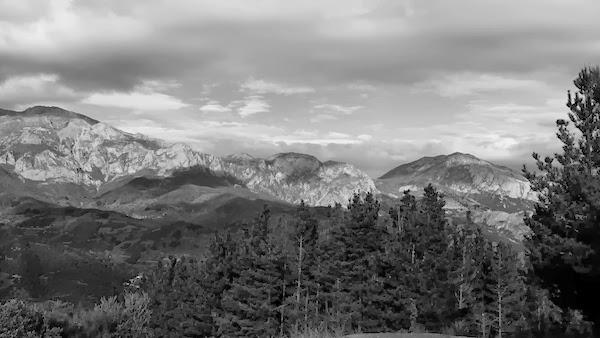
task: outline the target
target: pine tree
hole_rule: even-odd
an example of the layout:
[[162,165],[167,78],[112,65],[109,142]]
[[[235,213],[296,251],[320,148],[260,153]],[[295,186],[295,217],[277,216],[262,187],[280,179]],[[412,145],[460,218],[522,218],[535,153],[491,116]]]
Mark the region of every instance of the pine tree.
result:
[[[381,312],[382,327],[387,331],[393,332],[403,330],[408,330],[416,324],[416,316],[412,317],[411,309],[416,309],[415,299],[416,295],[414,291],[418,282],[416,275],[414,266],[411,262],[411,251],[412,247],[404,240],[401,231],[395,231],[388,235],[384,244],[386,248],[380,263],[381,278],[383,290],[382,294],[379,300],[380,306],[384,309]],[[414,323],[410,323],[412,318]]]
[[206,295],[202,287],[202,281],[205,277],[204,271],[197,260],[184,257],[178,258],[170,257],[166,263],[162,263],[155,269],[146,282],[145,289],[152,300],[151,307],[152,313],[151,326],[157,336],[166,337],[198,337],[211,335],[213,326],[211,316],[207,303]]
[[491,243],[485,240],[481,240],[476,244],[475,249],[477,272],[476,276],[473,282],[473,302],[471,310],[471,317],[469,321],[470,325],[470,332],[479,337],[491,337],[492,329],[492,324],[495,310],[492,305],[494,300],[494,294],[491,288],[494,282],[492,271]]
[[216,234],[210,244],[207,256],[204,265],[204,272],[202,282],[202,287],[206,301],[205,308],[211,315],[211,330],[213,335],[216,335],[218,331],[217,321],[215,319],[223,315],[224,311],[221,301],[224,293],[230,289],[234,279],[239,277],[238,271],[239,251],[237,240],[231,232],[227,232],[223,234]]
[[393,228],[397,229],[397,232],[402,236],[405,232],[407,228],[413,226],[415,221],[415,216],[417,208],[417,204],[415,196],[410,193],[410,190],[405,190],[398,206],[390,208],[389,215],[392,220],[392,224]]
[[321,286],[321,302],[330,315],[335,324],[342,326],[346,323],[352,324],[351,329],[369,332],[377,331],[381,324],[381,309],[375,299],[381,295],[383,291],[380,269],[380,261],[383,250],[384,229],[378,223],[380,204],[374,197],[372,193],[367,193],[363,199],[359,194],[355,194],[348,205],[348,218],[342,226],[332,231],[330,238],[323,243],[319,279]]
[[492,243],[491,250],[492,265],[491,273],[493,282],[490,286],[490,290],[493,296],[492,309],[496,311],[493,314],[494,321],[492,325],[496,337],[501,338],[505,336],[514,334],[517,330],[517,326],[525,311],[525,290],[524,275],[519,267],[520,263],[517,254],[509,245],[502,243]]
[[451,233],[452,238],[451,242],[452,258],[450,264],[450,276],[454,291],[455,302],[457,313],[457,317],[453,325],[455,330],[459,333],[468,334],[474,332],[469,329],[470,316],[475,304],[475,286],[479,271],[480,250],[478,250],[483,240],[483,235],[479,226],[473,223],[470,214],[468,210],[465,222],[457,226]]
[[424,189],[424,195],[418,204],[419,212],[415,227],[410,232],[408,237],[414,246],[414,262],[419,280],[416,292],[418,296],[416,300],[416,305],[419,312],[419,320],[429,330],[438,331],[449,325],[449,320],[453,317],[456,310],[451,279],[452,253],[444,208],[445,203],[442,196],[431,184]]
[[274,336],[281,333],[284,323],[282,314],[285,296],[286,276],[289,272],[285,263],[285,256],[269,237],[269,227],[270,211],[266,207],[250,227],[244,231],[239,254],[238,271],[238,277],[233,280],[230,288],[224,292],[222,298],[223,314],[218,318],[219,330],[219,335],[230,337],[257,337]]
[[571,110],[568,115],[570,121],[560,120],[556,122],[558,131],[557,135],[562,145],[562,152],[543,159],[536,153],[532,154],[537,163],[539,174],[523,169],[532,185],[532,189],[538,193],[540,202],[536,207],[533,216],[525,220],[532,232],[526,243],[528,248],[533,269],[534,282],[538,282],[550,291],[551,300],[563,309],[581,309],[586,316],[595,322],[597,328],[600,324],[600,312],[598,308],[600,298],[596,289],[600,282],[600,229],[598,225],[600,218],[600,180],[598,175],[600,168],[600,68],[584,68],[574,82],[577,91],[574,96],[568,93],[567,107]]
[[292,277],[295,285],[290,285],[290,290],[294,290],[293,297],[286,302],[290,305],[289,316],[295,327],[295,331],[309,326],[309,318],[314,317],[316,311],[315,296],[318,288],[315,275],[315,265],[318,252],[318,221],[302,200],[297,209],[291,236],[292,241],[295,245],[294,252],[294,257],[290,260],[291,266],[295,266]]

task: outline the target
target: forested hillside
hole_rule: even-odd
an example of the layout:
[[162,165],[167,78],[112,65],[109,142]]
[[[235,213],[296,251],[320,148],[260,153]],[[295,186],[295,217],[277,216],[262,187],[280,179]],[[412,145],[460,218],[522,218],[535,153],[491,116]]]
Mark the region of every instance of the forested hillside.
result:
[[551,303],[546,292],[534,285],[527,285],[523,258],[507,244],[487,240],[472,221],[451,228],[447,223],[440,194],[429,186],[420,200],[407,193],[396,207],[388,211],[396,218],[379,217],[386,212],[371,194],[353,196],[346,211],[339,206],[331,209],[329,226],[323,230],[310,208],[300,204],[293,222],[283,225],[271,222],[269,209],[265,209],[251,222],[239,231],[221,233],[215,236],[205,258],[170,257],[162,261],[154,270],[131,281],[124,293],[102,301],[91,310],[60,302],[30,304],[18,299],[5,303],[0,314],[3,323],[8,323],[2,334],[9,336],[26,332],[39,335],[95,336],[103,334],[115,336],[155,337],[261,337],[282,336],[316,329],[335,333],[370,332],[438,332],[485,337],[540,334],[586,329],[586,322],[577,322],[577,313],[561,315],[557,308],[546,308]]

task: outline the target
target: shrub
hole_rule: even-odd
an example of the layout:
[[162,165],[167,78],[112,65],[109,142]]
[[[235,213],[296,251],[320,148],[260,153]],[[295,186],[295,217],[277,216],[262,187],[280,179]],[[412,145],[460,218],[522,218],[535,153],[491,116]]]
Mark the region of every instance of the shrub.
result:
[[117,327],[117,332],[119,337],[143,338],[152,337],[152,333],[149,327],[151,315],[150,304],[150,297],[145,293],[129,293],[124,296],[123,308],[120,321]]
[[153,336],[149,328],[151,313],[149,306],[150,300],[147,294],[133,293],[124,294],[124,299],[122,303],[118,301],[116,296],[108,298],[102,298],[100,302],[91,310],[87,311],[83,311],[75,315],[74,322],[78,324],[84,334],[89,336],[98,337],[116,337],[145,338]]
[[43,318],[42,314],[21,300],[16,300],[12,299],[0,305],[0,327],[0,338],[25,337],[40,337],[43,329]]

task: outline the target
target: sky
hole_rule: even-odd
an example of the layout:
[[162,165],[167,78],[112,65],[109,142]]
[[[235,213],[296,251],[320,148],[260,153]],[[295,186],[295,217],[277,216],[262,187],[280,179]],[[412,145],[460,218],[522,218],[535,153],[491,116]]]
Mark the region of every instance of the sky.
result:
[[201,151],[221,155],[244,152],[261,157],[292,151],[312,154],[322,160],[348,161],[375,177],[398,165],[423,157],[460,151],[515,168],[529,162],[533,151],[548,155],[560,148],[555,138],[555,119],[567,117],[566,96],[580,68],[600,64],[600,0],[539,0],[517,1],[495,0],[313,0],[293,1],[269,0],[79,0],[0,0],[0,108],[21,110],[34,105],[52,105],[82,113],[123,130],[190,145]]

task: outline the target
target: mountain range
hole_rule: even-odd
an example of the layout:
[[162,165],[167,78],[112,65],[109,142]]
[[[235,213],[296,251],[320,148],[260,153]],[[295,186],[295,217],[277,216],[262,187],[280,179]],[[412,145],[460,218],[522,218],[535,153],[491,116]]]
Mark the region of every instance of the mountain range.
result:
[[0,199],[5,203],[20,198],[31,198],[42,202],[64,207],[91,208],[114,211],[138,219],[170,219],[193,222],[217,207],[234,199],[270,201],[285,204],[297,204],[302,200],[312,206],[345,205],[352,193],[370,191],[387,198],[396,199],[407,189],[418,196],[429,182],[445,194],[447,210],[462,212],[468,209],[487,214],[486,219],[498,219],[498,213],[512,214],[531,210],[536,200],[527,180],[519,173],[468,154],[456,153],[423,158],[394,168],[375,180],[351,164],[331,161],[323,162],[310,155],[294,153],[280,153],[264,159],[245,154],[237,154],[221,157],[199,152],[184,144],[172,144],[138,134],[130,134],[83,115],[56,107],[35,106],[21,112],[0,109]]
[[[166,254],[202,252],[211,232],[245,222],[253,217],[267,203],[277,222],[285,222],[286,215],[292,215],[296,204],[303,200],[323,219],[338,202],[343,208],[354,192],[374,192],[387,208],[408,189],[418,196],[429,182],[444,194],[449,218],[459,221],[464,218],[467,209],[472,211],[472,220],[486,227],[492,233],[517,243],[528,231],[522,221],[525,212],[532,209],[536,199],[526,179],[515,171],[462,153],[423,158],[397,167],[375,180],[351,164],[332,161],[322,161],[310,155],[295,153],[280,153],[267,158],[256,158],[248,154],[237,154],[221,157],[200,152],[184,144],[174,144],[137,134],[127,133],[81,114],[54,107],[36,106],[20,112],[0,109],[0,258],[3,246],[12,250],[34,246],[44,259],[43,266],[60,266],[51,271],[50,289],[63,290],[77,300],[96,286],[96,297],[105,291],[93,273],[83,274],[80,269],[100,270],[102,259],[124,264],[151,264]],[[0,259],[0,293],[2,289],[2,263]]]

